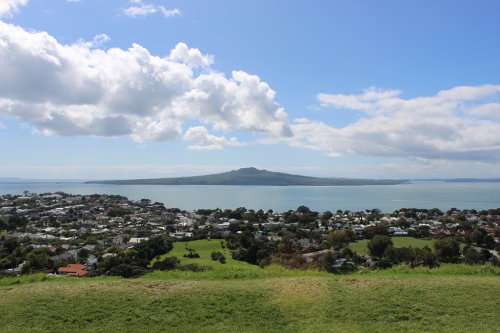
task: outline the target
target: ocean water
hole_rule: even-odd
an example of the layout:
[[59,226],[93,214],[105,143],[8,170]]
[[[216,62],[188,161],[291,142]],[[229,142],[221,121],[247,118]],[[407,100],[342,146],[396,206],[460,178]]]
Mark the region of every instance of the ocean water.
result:
[[24,190],[37,194],[60,191],[72,194],[113,194],[122,195],[134,200],[145,198],[164,203],[166,207],[175,207],[188,210],[204,208],[234,209],[238,207],[245,207],[249,209],[272,209],[277,212],[281,212],[296,208],[303,204],[316,211],[335,211],[339,209],[355,211],[378,208],[385,212],[391,212],[400,208],[436,208],[447,210],[453,207],[460,209],[481,209],[500,208],[500,183],[470,182],[463,183],[441,182],[415,182],[407,184],[384,186],[380,185],[368,186],[331,186],[325,187],[303,186],[184,186],[162,185],[116,185],[86,184],[80,181],[34,181],[2,180],[0,184],[0,194],[22,194]]

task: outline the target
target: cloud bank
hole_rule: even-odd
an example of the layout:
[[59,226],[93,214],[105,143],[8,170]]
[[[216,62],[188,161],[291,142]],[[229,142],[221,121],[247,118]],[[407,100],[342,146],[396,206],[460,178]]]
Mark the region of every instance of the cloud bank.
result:
[[[128,49],[111,48],[106,50],[99,47],[110,39],[105,35],[99,35],[91,42],[79,41],[71,45],[64,45],[45,32],[30,32],[16,26],[0,21],[0,116],[11,117],[32,125],[40,132],[49,135],[71,136],[80,135],[109,137],[128,136],[139,142],[174,140],[181,136],[183,124],[188,121],[211,125],[215,129],[226,131],[246,131],[272,137],[291,136],[287,113],[274,101],[275,92],[257,76],[236,70],[228,77],[212,68],[214,58],[180,42],[164,57],[155,56],[142,46],[134,44]],[[229,139],[207,144],[216,147],[234,142]]]
[[[251,132],[264,136],[262,143],[285,141],[292,145],[319,151],[333,158],[352,153],[369,156],[400,157],[424,161],[462,161],[500,162],[500,85],[460,86],[438,92],[436,95],[404,99],[401,91],[370,88],[359,94],[317,94],[317,100],[323,108],[361,114],[360,119],[344,127],[335,127],[322,121],[300,118],[289,124],[287,112],[275,101],[276,93],[257,76],[241,71],[233,71],[229,76],[214,70],[214,57],[180,42],[164,57],[154,56],[145,48],[135,43],[128,49],[102,47],[111,39],[105,34],[96,36],[92,41],[80,40],[70,45],[63,45],[46,32],[34,32],[0,21],[0,116],[17,119],[34,127],[36,131],[47,135],[116,137],[127,136],[138,142],[170,141],[180,138],[193,143],[188,150],[218,150],[226,146],[244,146],[236,137],[216,136],[206,128],[226,132]],[[132,0],[123,13],[133,17],[159,13],[169,17],[181,14],[177,9],[171,10],[139,0]],[[0,0],[0,17],[10,17],[29,0]],[[190,126],[183,135],[186,122]]]
[[319,121],[302,119],[291,126],[296,137],[291,141],[292,145],[301,146],[322,151],[331,156],[338,156],[342,153],[352,153],[375,156],[407,157],[418,159],[467,160],[500,161],[500,102],[500,85],[482,85],[480,86],[461,86],[438,92],[435,96],[406,99],[398,97],[402,92],[395,90],[384,90],[371,88],[358,95],[318,94],[317,98],[321,106],[336,109],[361,111],[363,115],[358,121],[341,128],[336,128]]

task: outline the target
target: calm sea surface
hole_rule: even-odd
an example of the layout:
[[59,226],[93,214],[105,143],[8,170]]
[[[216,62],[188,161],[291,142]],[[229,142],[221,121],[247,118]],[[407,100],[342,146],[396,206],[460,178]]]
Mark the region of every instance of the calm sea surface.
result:
[[480,183],[416,182],[409,184],[386,186],[346,186],[330,187],[296,186],[279,187],[271,186],[181,186],[159,185],[108,185],[90,184],[74,181],[25,181],[9,180],[0,182],[0,194],[21,194],[25,191],[40,193],[61,191],[72,194],[115,194],[122,195],[134,200],[145,198],[164,203],[166,207],[175,207],[188,210],[207,208],[233,209],[239,207],[279,211],[285,211],[305,205],[316,211],[359,210],[378,208],[385,212],[391,212],[399,208],[437,208],[444,210],[454,207],[461,209],[481,209],[500,208],[500,183]]

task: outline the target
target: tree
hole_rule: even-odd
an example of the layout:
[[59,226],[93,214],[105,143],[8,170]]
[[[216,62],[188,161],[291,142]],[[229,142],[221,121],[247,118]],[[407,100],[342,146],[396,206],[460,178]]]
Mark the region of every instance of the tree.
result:
[[214,261],[218,261],[222,264],[224,264],[226,263],[226,259],[223,253],[216,251],[218,252],[213,251],[211,254],[211,259]]
[[297,212],[303,214],[305,214],[310,213],[310,209],[306,206],[302,205],[297,208]]
[[477,229],[471,233],[471,241],[477,245],[477,246],[481,246],[483,244],[484,234],[481,230]]
[[175,269],[179,266],[180,262],[180,261],[177,257],[173,256],[171,257],[167,257],[162,260],[158,260],[152,265],[153,269],[158,270],[171,270]]
[[424,246],[423,248],[416,248],[413,250],[415,254],[415,261],[416,262],[412,263],[412,266],[423,266],[431,268],[438,267],[439,265],[437,255],[434,253],[432,251],[428,246]]
[[481,254],[475,249],[470,247],[464,250],[464,260],[466,264],[471,265],[478,265],[483,263],[481,256]]
[[18,228],[22,228],[26,226],[28,222],[26,218],[24,216],[20,216],[20,215],[15,214],[11,216],[10,216],[8,220],[7,225],[9,230],[15,230]]
[[372,239],[375,235],[383,235],[388,236],[389,234],[388,227],[387,223],[380,223],[374,226],[369,226],[363,229],[362,233],[364,238],[368,239]]
[[327,239],[329,246],[335,249],[340,249],[344,247],[348,244],[348,238],[345,232],[343,231],[333,231],[328,234]]
[[343,230],[349,242],[354,242],[356,239],[356,234],[352,229],[348,228],[347,228]]
[[433,245],[435,251],[437,256],[438,256],[439,260],[446,262],[455,262],[460,254],[460,250],[459,243],[453,238],[447,237],[449,238],[435,239]]
[[392,246],[394,244],[393,243],[390,237],[382,235],[375,235],[367,244],[368,249],[371,256],[380,257],[382,257],[384,253],[387,248]]
[[88,249],[82,248],[77,252],[78,258],[81,262],[82,261],[86,260],[90,254],[90,251]]
[[324,221],[327,221],[333,217],[333,213],[330,211],[325,211],[322,215],[321,219]]

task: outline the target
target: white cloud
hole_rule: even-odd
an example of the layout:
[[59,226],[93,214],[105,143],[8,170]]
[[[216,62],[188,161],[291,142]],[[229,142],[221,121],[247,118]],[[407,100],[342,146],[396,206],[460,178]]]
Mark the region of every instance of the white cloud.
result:
[[239,147],[243,145],[234,137],[228,139],[223,136],[217,136],[211,135],[205,127],[201,126],[195,126],[197,127],[192,127],[187,130],[184,136],[184,140],[196,142],[196,145],[187,146],[189,150],[219,150],[223,149],[223,145],[227,145]]
[[214,60],[212,55],[204,55],[197,49],[189,48],[186,44],[182,43],[178,43],[171,51],[168,59],[173,62],[179,62],[188,65],[193,68],[198,67],[207,67],[213,64]]
[[129,136],[137,142],[173,140],[181,136],[183,123],[187,121],[197,121],[212,125],[215,129],[227,131],[248,131],[276,137],[291,134],[286,113],[274,100],[275,92],[257,76],[238,71],[228,78],[212,69],[213,57],[180,43],[165,57],[152,56],[143,46],[134,44],[127,50],[112,48],[105,50],[98,47],[110,38],[105,35],[99,35],[91,42],[79,41],[71,45],[62,45],[46,32],[29,32],[19,27],[0,21],[0,111],[0,115],[13,118],[31,124],[42,134],[68,136],[81,135],[104,136]]
[[79,40],[78,43],[87,48],[96,48],[100,47],[109,41],[110,41],[110,37],[108,35],[104,34],[100,34],[93,37],[92,41]]
[[5,129],[6,127],[1,121],[0,124],[0,129]]
[[288,117],[285,111],[274,102],[275,92],[257,76],[240,71],[232,71],[232,78],[226,78],[223,74],[213,72],[200,75],[194,80],[193,89],[174,101],[171,108],[180,118],[187,117],[200,119],[204,122],[213,124],[215,129],[227,131],[234,130],[254,132],[276,137],[291,136],[291,131],[288,125]]
[[500,103],[487,103],[485,104],[479,105],[471,107],[465,110],[465,112],[475,116],[481,116],[488,117],[496,119],[500,119]]
[[12,17],[13,13],[17,12],[18,11],[20,6],[23,6],[27,4],[29,0],[0,0],[0,17]]
[[142,0],[130,0],[129,2],[131,5],[123,10],[126,16],[134,17],[141,16],[145,16],[156,13],[160,13],[164,15],[164,17],[168,18],[181,15],[180,9],[168,9],[161,5],[148,4],[143,2]]
[[296,146],[301,146],[326,152],[329,156],[344,152],[375,156],[388,156],[433,159],[458,160],[500,160],[500,124],[497,120],[500,108],[498,103],[486,102],[500,98],[500,85],[483,85],[481,86],[462,86],[442,91],[434,96],[405,99],[397,97],[401,92],[395,90],[385,91],[371,88],[358,95],[342,95],[318,94],[318,100],[322,106],[363,111],[366,115],[357,121],[342,128],[336,128],[319,121],[310,121],[306,122],[302,119],[291,126],[295,136],[290,142]]
[[336,94],[338,95],[320,93],[316,96],[322,107],[329,107],[342,108],[356,110],[368,110],[372,107],[373,102],[386,99],[397,96],[401,93],[399,90],[383,90],[372,87],[367,89],[360,95],[346,95]]

